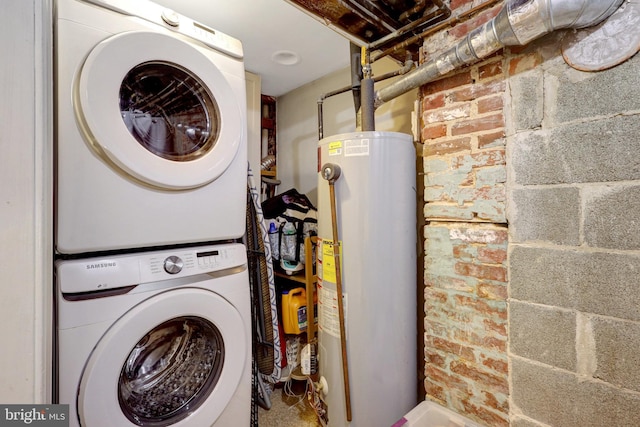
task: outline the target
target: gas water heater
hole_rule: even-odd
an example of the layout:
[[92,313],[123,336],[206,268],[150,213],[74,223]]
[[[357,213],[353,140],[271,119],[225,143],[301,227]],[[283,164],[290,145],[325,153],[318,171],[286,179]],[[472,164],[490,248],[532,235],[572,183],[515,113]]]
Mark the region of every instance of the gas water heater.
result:
[[[325,427],[365,427],[390,426],[417,404],[416,333],[416,195],[415,150],[411,135],[392,132],[368,131],[342,134],[325,138],[319,142],[318,177],[318,364],[322,387],[319,393],[325,412],[320,421]],[[345,384],[338,298],[338,286],[342,289],[348,384]],[[339,178],[330,181],[324,166],[338,168]],[[333,217],[336,221],[339,247],[333,248]],[[331,196],[335,196],[333,216]],[[339,265],[333,250],[339,252]]]

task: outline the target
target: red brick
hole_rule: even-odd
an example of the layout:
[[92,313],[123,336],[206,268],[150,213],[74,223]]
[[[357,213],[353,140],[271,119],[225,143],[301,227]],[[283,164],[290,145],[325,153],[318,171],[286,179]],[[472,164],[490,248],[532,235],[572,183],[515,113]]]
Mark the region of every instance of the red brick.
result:
[[468,414],[473,414],[477,418],[483,420],[486,425],[493,427],[509,427],[508,415],[508,411],[505,411],[502,417],[500,414],[472,404],[466,401],[465,406],[465,412]]
[[445,108],[427,111],[424,112],[422,119],[424,123],[434,123],[457,120],[471,117],[471,106],[467,103],[463,104],[451,105]]
[[426,379],[424,382],[425,391],[427,395],[431,398],[441,402],[442,404],[446,404],[446,397],[444,388]]
[[448,298],[446,292],[444,292],[440,290],[432,288],[426,288],[424,293],[425,295],[425,300],[432,300],[438,302],[442,304],[447,302]]
[[422,103],[423,105],[423,111],[428,111],[434,109],[441,108],[445,106],[445,96],[442,92],[431,96],[425,96]]
[[502,339],[485,335],[481,336],[472,333],[461,331],[457,331],[454,335],[455,339],[468,344],[471,345],[483,348],[483,349],[502,352],[506,352],[506,339]]
[[497,285],[486,283],[480,283],[477,288],[477,294],[479,297],[494,300],[506,300],[508,294],[506,286],[502,285]]
[[464,151],[471,151],[471,139],[467,137],[464,138],[452,139],[438,143],[434,144],[425,145],[424,150],[424,157],[457,153]]
[[470,167],[474,168],[499,165],[504,165],[506,162],[505,154],[506,154],[504,149],[500,149],[498,150],[489,150],[470,154],[454,158],[451,163],[451,169],[454,170],[461,168],[466,169]]
[[436,353],[432,351],[425,350],[425,362],[432,365],[436,366],[442,369],[446,367],[445,360],[445,358],[439,354]]
[[502,110],[504,104],[502,95],[495,96],[488,98],[482,99],[478,101],[478,113],[481,114],[493,111]]
[[422,128],[421,136],[423,141],[426,141],[431,139],[435,139],[443,137],[447,135],[447,126],[444,124],[438,124],[430,126],[426,126]]
[[477,298],[473,298],[462,295],[456,295],[455,298],[456,304],[462,307],[469,307],[476,311],[478,315],[483,313],[487,319],[489,316],[500,319],[506,320],[507,316],[506,307],[496,307],[496,305],[505,305],[503,304],[495,304],[491,305],[485,300]]
[[447,317],[447,312],[441,308],[443,307],[435,307],[426,312],[425,321],[424,323],[425,327],[425,341],[427,336],[446,336],[448,333],[448,325],[444,322],[448,322]]
[[495,249],[484,247],[479,247],[478,250],[478,260],[482,262],[490,263],[501,264],[505,261],[507,257],[507,253],[505,249]]
[[472,292],[473,288],[464,280],[458,278],[438,276],[435,275],[425,274],[427,286],[437,287],[437,288],[454,290],[462,292]]
[[483,401],[484,406],[498,410],[499,412],[508,413],[508,409],[509,407],[507,398],[503,398],[501,402],[493,393],[487,391],[483,391],[482,394],[484,397],[484,403]]
[[453,125],[451,128],[451,135],[454,136],[484,131],[492,130],[504,127],[504,117],[502,113],[489,116],[481,117],[473,119],[462,121]]
[[502,130],[497,132],[493,132],[489,134],[478,135],[478,148],[480,149],[491,146],[491,147],[498,146],[505,146],[505,140],[500,141],[500,144],[496,144],[496,141],[500,140],[506,136],[504,130]]
[[468,84],[471,84],[473,81],[469,70],[459,73],[453,75],[427,84],[422,87],[423,94],[426,96]]
[[482,364],[486,367],[503,374],[508,375],[508,362],[503,360],[498,360],[494,358],[487,358],[482,360]]
[[518,57],[512,58],[509,64],[509,74],[512,76],[535,68],[541,64],[543,60],[541,56],[537,53],[532,53]]
[[502,244],[507,242],[508,238],[508,231],[504,228],[467,227],[456,227],[449,230],[451,240],[460,240],[464,242],[471,243],[494,244]]
[[462,379],[455,376],[449,374],[445,371],[430,365],[425,366],[425,374],[427,379],[436,383],[441,384],[447,388],[456,388],[463,389],[467,387],[467,383]]
[[504,71],[502,61],[495,61],[478,67],[478,72],[480,79],[486,79],[498,76],[503,75]]
[[506,84],[504,80],[494,81],[484,84],[476,84],[450,92],[447,96],[448,101],[452,103],[469,101],[486,96],[494,94],[502,94],[505,92]]
[[499,376],[484,372],[481,371],[471,364],[458,360],[451,362],[450,367],[451,372],[453,372],[464,377],[483,384],[489,387],[490,389],[507,394],[509,390],[507,378],[503,376]]
[[503,282],[506,281],[506,268],[499,266],[481,265],[470,263],[457,262],[454,267],[455,272],[460,275],[474,277],[480,279],[499,281]]
[[467,260],[471,260],[473,259],[473,255],[472,254],[469,250],[469,246],[467,245],[454,245],[453,248],[453,254],[454,258],[459,259]]
[[476,360],[472,349],[459,343],[454,342],[437,337],[429,336],[426,344],[431,346],[438,350],[443,351],[447,353],[453,354],[466,360],[472,361]]
[[507,328],[505,323],[501,322],[499,323],[489,319],[484,319],[483,322],[486,331],[490,331],[498,334],[505,337],[507,336]]

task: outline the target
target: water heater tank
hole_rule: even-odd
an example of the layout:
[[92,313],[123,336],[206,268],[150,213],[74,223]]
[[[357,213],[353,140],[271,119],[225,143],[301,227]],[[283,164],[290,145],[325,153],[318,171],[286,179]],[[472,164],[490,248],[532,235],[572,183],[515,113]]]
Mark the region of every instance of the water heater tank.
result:
[[[320,422],[329,427],[365,427],[390,426],[416,405],[418,381],[416,362],[417,324],[416,291],[416,155],[411,136],[399,133],[371,131],[343,134],[329,137],[319,141],[318,178],[318,226],[319,238],[318,265],[319,373],[327,382],[326,396],[320,392],[326,411]],[[347,422],[336,284],[336,272],[341,272],[345,319],[345,325],[352,421]],[[339,166],[340,175],[334,183],[337,222],[342,262],[337,270],[333,257],[333,236],[329,182],[323,176],[321,168],[325,163]]]

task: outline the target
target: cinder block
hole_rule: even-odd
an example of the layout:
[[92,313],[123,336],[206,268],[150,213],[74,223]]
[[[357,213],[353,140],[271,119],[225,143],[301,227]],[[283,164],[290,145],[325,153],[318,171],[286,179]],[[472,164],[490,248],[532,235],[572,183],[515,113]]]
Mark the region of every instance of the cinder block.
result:
[[592,322],[595,340],[597,367],[594,377],[609,383],[616,384],[628,389],[640,392],[640,350],[638,343],[640,343],[640,323],[620,321],[613,319],[595,317]]
[[558,187],[541,189],[529,188],[522,188],[511,191],[508,207],[508,214],[511,235],[514,242],[537,241],[544,241],[557,244],[578,246],[580,242],[581,205],[580,193],[577,188]]
[[525,416],[550,426],[559,427],[638,427],[638,408],[640,408],[640,394],[631,392],[597,381],[590,381],[569,372],[514,357],[511,364],[512,372],[512,402]]
[[590,246],[594,247],[627,250],[640,250],[640,220],[637,215],[640,210],[640,186],[635,186],[620,186],[610,187],[603,191],[587,191],[587,197],[584,230],[586,243]]
[[576,347],[575,343],[576,331],[576,320],[574,312],[524,303],[512,300],[509,304],[509,313],[510,323],[509,328],[510,350],[513,354],[571,371],[576,371]]
[[546,131],[526,132],[516,135],[511,146],[509,162],[515,183],[524,185],[572,183],[605,182],[640,179],[640,166],[637,155],[640,150],[640,121],[637,116],[618,116],[609,119],[569,125]]
[[551,122],[560,123],[600,116],[609,116],[627,111],[636,111],[640,109],[640,82],[638,70],[640,66],[640,56],[636,56],[613,68],[601,73],[583,72],[567,67],[560,73],[549,73],[545,75],[545,79],[549,79],[549,84],[556,89],[545,93],[548,105],[555,107],[548,109],[557,111],[555,117],[549,117]]
[[638,285],[638,273],[640,269],[640,257],[633,255],[576,250],[571,251],[549,248],[526,247],[517,245],[511,245],[510,254],[510,297],[519,300],[577,310],[586,313],[598,314],[640,322],[640,289]]
[[539,128],[541,125],[543,117],[543,101],[544,97],[543,88],[543,73],[539,70],[533,70],[510,78],[511,99],[516,100],[512,104],[512,113],[513,125],[516,131]]

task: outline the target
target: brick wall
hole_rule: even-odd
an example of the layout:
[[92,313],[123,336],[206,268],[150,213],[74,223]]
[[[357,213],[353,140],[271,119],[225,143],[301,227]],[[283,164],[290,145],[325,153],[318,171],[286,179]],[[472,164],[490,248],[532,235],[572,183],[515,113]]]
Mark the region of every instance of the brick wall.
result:
[[[507,303],[507,262],[508,234],[506,226],[506,151],[504,105],[506,84],[507,64],[503,56],[499,55],[422,87],[422,136],[424,161],[425,269],[425,390],[428,397],[484,425],[497,427],[509,425],[509,395],[507,345],[508,332]],[[494,16],[499,6],[478,15],[469,21],[425,41],[423,52],[424,59],[461,37],[469,30]],[[471,2],[451,2],[454,13],[469,9]]]
[[[566,65],[559,49],[562,33],[555,33],[522,48],[513,48],[422,87],[422,131],[424,175],[425,309],[425,388],[427,396],[485,426],[542,427],[637,427],[640,423],[640,236],[637,225],[640,214],[640,61],[638,55],[618,67],[596,73],[579,72]],[[500,4],[461,24],[427,38],[421,53],[423,62],[496,14]],[[455,14],[470,9],[472,2],[461,0],[449,3]]]

